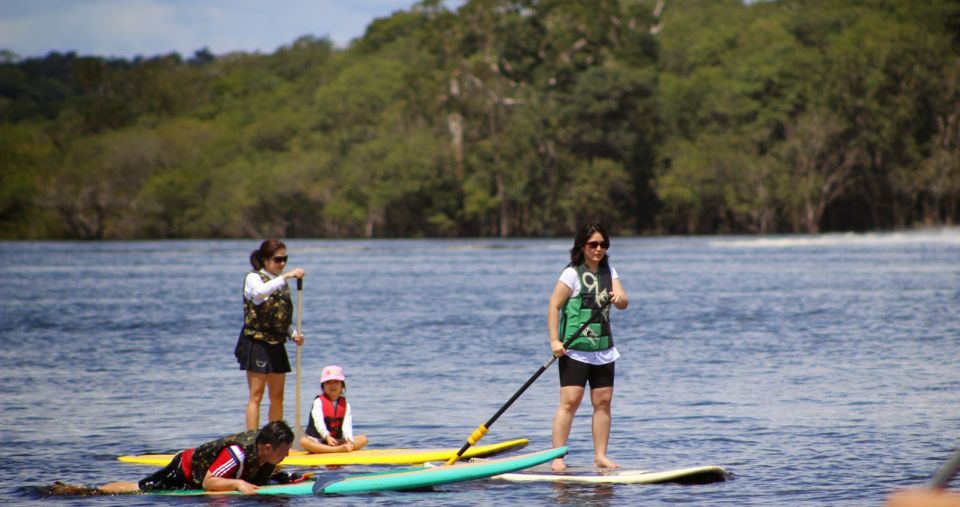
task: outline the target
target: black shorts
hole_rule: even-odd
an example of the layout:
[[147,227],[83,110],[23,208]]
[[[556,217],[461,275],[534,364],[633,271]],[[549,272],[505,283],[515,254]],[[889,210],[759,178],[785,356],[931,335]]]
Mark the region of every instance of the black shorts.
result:
[[289,373],[291,369],[286,349],[283,343],[272,344],[261,340],[252,339],[241,335],[238,340],[235,350],[235,355],[239,364],[239,369],[259,373]]
[[138,486],[141,491],[164,490],[174,490],[189,489],[187,482],[182,470],[181,461],[182,453],[178,453],[165,467],[139,481]]
[[609,387],[614,386],[615,366],[615,362],[602,365],[594,365],[582,362],[572,359],[567,356],[561,356],[559,360],[559,368],[558,366],[561,387],[568,386],[574,386],[585,387],[588,381],[590,385],[591,389]]

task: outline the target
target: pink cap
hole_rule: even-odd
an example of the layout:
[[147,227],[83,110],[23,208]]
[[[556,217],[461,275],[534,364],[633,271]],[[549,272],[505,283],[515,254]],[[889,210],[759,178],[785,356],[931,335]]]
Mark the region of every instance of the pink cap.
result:
[[335,365],[331,365],[323,368],[321,378],[321,384],[329,380],[338,380],[345,381],[345,376],[344,376],[342,367]]

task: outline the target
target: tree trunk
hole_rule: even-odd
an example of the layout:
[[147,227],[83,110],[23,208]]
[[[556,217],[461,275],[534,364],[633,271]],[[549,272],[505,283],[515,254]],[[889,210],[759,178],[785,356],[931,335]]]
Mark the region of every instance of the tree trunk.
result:
[[505,184],[503,175],[501,171],[498,171],[496,175],[497,193],[499,204],[499,236],[505,238],[509,236],[509,218]]

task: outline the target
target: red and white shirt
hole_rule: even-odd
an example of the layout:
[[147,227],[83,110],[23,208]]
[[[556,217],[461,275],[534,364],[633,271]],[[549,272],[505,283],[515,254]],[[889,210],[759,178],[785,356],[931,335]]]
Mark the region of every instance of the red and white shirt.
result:
[[[222,450],[208,470],[208,473],[212,476],[224,478],[237,478],[242,477],[245,452],[242,446],[238,445],[231,445]],[[192,458],[194,453],[194,449],[190,449],[183,452],[181,459],[181,466],[185,477],[192,477]],[[202,482],[204,477],[194,478],[198,482]]]

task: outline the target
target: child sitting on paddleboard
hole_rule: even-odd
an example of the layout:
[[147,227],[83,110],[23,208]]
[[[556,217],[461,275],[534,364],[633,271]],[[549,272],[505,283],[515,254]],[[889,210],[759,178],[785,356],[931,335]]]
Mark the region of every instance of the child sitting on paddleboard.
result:
[[331,365],[323,368],[321,378],[322,391],[315,398],[305,432],[305,436],[301,437],[300,443],[304,450],[313,453],[349,452],[363,448],[368,443],[365,435],[353,435],[351,407],[343,395],[345,388],[345,378],[341,366]]

